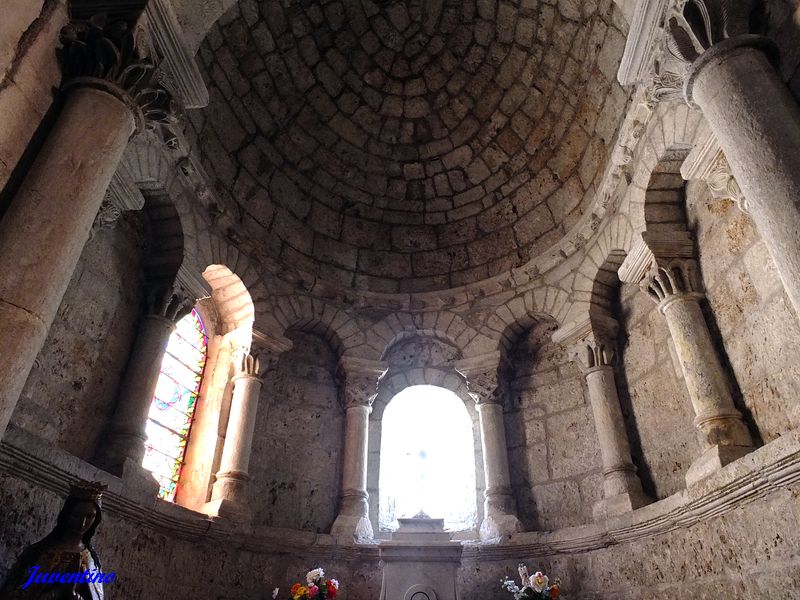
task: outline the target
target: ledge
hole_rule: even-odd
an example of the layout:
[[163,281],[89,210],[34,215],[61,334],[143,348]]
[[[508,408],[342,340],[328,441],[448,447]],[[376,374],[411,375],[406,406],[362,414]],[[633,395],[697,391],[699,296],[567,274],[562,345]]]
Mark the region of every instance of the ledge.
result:
[[[517,559],[522,556],[531,557],[581,553],[658,535],[688,527],[726,513],[800,481],[800,430],[784,436],[732,463],[705,480],[667,498],[627,514],[596,523],[549,532],[527,532],[515,534],[507,541],[500,543],[463,542],[462,561]],[[126,488],[123,481],[13,425],[8,429],[0,446],[0,473],[4,473],[64,496],[71,482],[78,478],[103,482],[109,487],[104,496],[104,511],[113,516],[148,527],[177,538],[194,541],[223,543],[229,547],[270,554],[301,554],[305,559],[379,561],[380,544],[340,544],[331,535],[269,527],[250,528],[221,520],[155,498],[149,503],[133,500],[134,491]]]

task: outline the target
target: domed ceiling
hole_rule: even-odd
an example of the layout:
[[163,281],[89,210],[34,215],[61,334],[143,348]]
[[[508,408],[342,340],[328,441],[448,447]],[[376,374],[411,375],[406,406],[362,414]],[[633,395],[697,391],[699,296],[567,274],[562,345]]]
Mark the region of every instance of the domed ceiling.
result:
[[199,52],[211,93],[211,106],[192,115],[204,164],[222,200],[240,208],[242,243],[289,266],[340,285],[379,292],[414,292],[449,288],[479,281],[525,263],[560,240],[591,203],[628,97],[614,80],[625,41],[611,0],[388,0],[384,1],[242,0],[211,31]]

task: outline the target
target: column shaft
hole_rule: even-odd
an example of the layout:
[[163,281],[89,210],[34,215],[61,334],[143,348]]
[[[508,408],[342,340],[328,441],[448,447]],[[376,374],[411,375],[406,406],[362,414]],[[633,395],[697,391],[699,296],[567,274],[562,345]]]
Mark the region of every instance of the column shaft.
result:
[[595,518],[600,519],[624,513],[648,504],[650,500],[644,493],[631,458],[631,452],[617,391],[613,366],[605,365],[592,368],[585,373],[601,454],[604,478],[604,499],[594,507]]
[[159,378],[161,365],[170,337],[175,328],[175,323],[170,319],[156,315],[147,315],[142,320],[120,389],[117,404],[107,433],[97,452],[97,464],[110,472],[121,475],[126,459],[137,465],[141,464],[145,451],[144,445],[146,440],[145,428],[151,404]]
[[485,478],[485,500],[484,521],[481,526],[481,537],[490,539],[521,531],[521,525],[516,515],[516,508],[511,488],[505,428],[502,405],[497,402],[477,402],[482,443]]
[[[250,478],[248,472],[254,434],[257,411],[262,382],[258,375],[258,361],[250,361],[250,370],[235,375],[231,407],[220,465],[212,491],[212,499],[204,508],[207,513],[217,516],[229,517],[248,522],[253,514],[247,496],[247,485]],[[246,358],[244,364],[248,364]]]
[[226,432],[225,444],[220,464],[220,471],[217,477],[229,472],[248,474],[251,450],[255,427],[255,421],[262,382],[256,375],[237,375],[234,381],[234,388],[232,398],[230,415]]
[[369,517],[367,485],[368,431],[370,408],[368,404],[349,405],[346,409],[341,502],[340,509],[332,530],[333,534],[355,535],[356,539],[372,537],[373,533]]
[[800,108],[761,48],[741,45],[737,47],[715,47],[708,51],[695,71],[691,97],[701,109],[716,136],[734,175],[747,200],[748,209],[773,260],[796,313],[800,316],[800,150]]
[[4,365],[0,372],[0,435],[5,430],[32,365],[42,346],[76,266],[105,193],[134,128],[133,112],[119,98],[107,92],[87,87],[78,87],[71,90],[60,115],[0,224],[0,336],[4,341]]
[[700,293],[680,293],[666,298],[660,305],[660,310],[665,316],[682,369],[696,417],[694,423],[700,433],[700,439],[704,451],[700,458],[693,463],[686,475],[687,483],[694,483],[752,450],[752,440],[739,412],[733,403],[729,386],[699,304]]

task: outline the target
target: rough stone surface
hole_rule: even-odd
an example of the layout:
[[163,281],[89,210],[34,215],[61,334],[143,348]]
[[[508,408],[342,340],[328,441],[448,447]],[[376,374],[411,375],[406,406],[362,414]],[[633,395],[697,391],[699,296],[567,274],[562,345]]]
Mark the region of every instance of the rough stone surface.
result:
[[[206,166],[219,194],[259,221],[262,236],[275,236],[282,242],[281,259],[320,277],[379,291],[417,291],[449,287],[522,264],[565,234],[587,208],[621,117],[618,111],[603,112],[606,97],[619,90],[615,73],[625,36],[615,28],[614,7],[608,0],[574,10],[558,10],[551,2],[499,3],[448,1],[404,5],[349,2],[314,2],[288,9],[264,1],[230,9],[198,52],[211,92],[211,106],[195,128]],[[237,160],[232,170],[221,154]]]
[[84,250],[43,349],[37,360],[25,386],[13,417],[13,422],[85,460],[91,459],[104,428],[113,411],[113,404],[109,400],[115,397],[136,333],[142,294],[139,281],[145,236],[141,214],[125,213],[114,229],[96,227]]
[[536,325],[522,336],[513,350],[514,374],[506,417],[506,425],[511,473],[520,519],[527,530],[551,530],[591,522],[593,504],[602,497],[602,480],[599,448],[583,376],[561,348],[550,340],[553,325],[545,322]]
[[339,488],[344,416],[334,379],[335,359],[325,341],[314,335],[299,332],[291,336],[295,348],[282,356],[275,369],[266,374],[260,398],[250,464],[251,481],[249,491],[254,512],[254,524],[321,532],[329,531],[335,517]]

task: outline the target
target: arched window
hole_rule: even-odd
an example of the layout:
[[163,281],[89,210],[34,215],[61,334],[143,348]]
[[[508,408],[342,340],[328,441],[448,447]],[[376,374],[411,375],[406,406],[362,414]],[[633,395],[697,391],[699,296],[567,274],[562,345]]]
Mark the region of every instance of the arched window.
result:
[[160,485],[159,497],[169,501],[174,501],[197,400],[207,356],[207,338],[203,322],[195,309],[190,314],[179,321],[174,332],[170,337],[161,367],[161,372],[150,408],[146,428],[147,440],[145,445],[146,451],[142,466],[153,473]]
[[449,390],[429,385],[410,386],[396,395],[386,407],[382,420],[379,487],[379,530],[394,530],[398,527],[397,518],[412,517],[421,511],[433,518],[444,518],[446,529],[453,531],[474,530],[477,521],[476,488],[473,436],[473,423],[462,400]]

